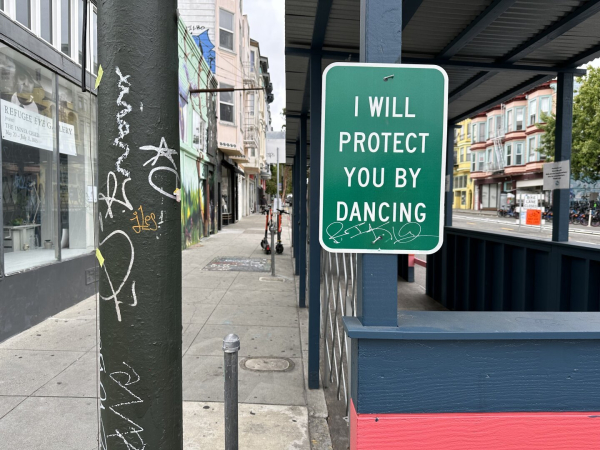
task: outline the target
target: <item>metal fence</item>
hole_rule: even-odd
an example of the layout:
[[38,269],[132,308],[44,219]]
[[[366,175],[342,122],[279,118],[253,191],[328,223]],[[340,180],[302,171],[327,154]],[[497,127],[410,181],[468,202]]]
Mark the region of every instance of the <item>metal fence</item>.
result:
[[322,249],[321,254],[321,268],[322,292],[321,296],[322,314],[322,329],[321,337],[323,344],[324,365],[322,375],[324,387],[334,386],[337,391],[337,400],[344,403],[347,418],[349,411],[350,396],[349,381],[349,343],[343,328],[342,316],[356,316],[356,277],[357,255],[346,253],[330,253]]

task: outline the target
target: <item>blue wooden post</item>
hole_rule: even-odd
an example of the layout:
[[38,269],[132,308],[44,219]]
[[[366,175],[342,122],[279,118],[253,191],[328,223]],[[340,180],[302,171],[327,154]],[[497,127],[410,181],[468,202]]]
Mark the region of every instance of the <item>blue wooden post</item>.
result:
[[[398,256],[394,255],[359,254],[357,268],[357,314],[364,326],[397,326],[397,296]],[[361,0],[360,7],[360,61],[372,63],[397,63],[401,54],[402,12],[402,1],[394,0]]]
[[454,150],[454,124],[448,121],[447,128],[447,145],[446,164],[445,197],[445,209],[444,226],[452,226],[452,221],[453,191],[453,178],[454,156],[453,158]]
[[298,254],[299,232],[299,177],[299,165],[300,141],[296,140],[296,150],[294,158],[293,171],[293,185],[292,212],[293,210],[292,219],[293,253],[295,267],[295,275],[299,275]]
[[298,162],[299,162],[299,177],[298,216],[299,227],[298,244],[298,258],[297,256],[299,271],[299,307],[303,308],[306,307],[306,261],[307,213],[306,215],[307,201],[306,195],[307,187],[306,183],[307,177],[307,117],[303,114],[300,121],[300,142]]
[[[569,73],[558,73],[558,80],[557,93],[556,124],[555,161],[566,161],[571,159],[572,135],[573,101],[573,74]],[[569,217],[570,189],[553,190],[553,223],[552,240],[558,242],[567,242],[569,238]]]
[[320,313],[320,308],[321,249],[319,237],[320,176],[321,124],[321,107],[322,77],[321,56],[320,52],[312,52],[310,58],[310,91],[311,135],[310,158],[310,209],[309,213],[310,227],[309,262],[309,329],[308,384],[310,389],[319,389]]

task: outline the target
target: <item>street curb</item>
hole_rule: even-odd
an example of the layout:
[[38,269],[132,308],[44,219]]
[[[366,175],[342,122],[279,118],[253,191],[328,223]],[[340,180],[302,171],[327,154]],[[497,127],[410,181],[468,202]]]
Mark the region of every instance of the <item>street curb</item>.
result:
[[[328,415],[328,411],[322,386],[318,389],[309,389],[308,384],[308,350],[304,350],[308,348],[308,308],[298,308],[298,314],[302,355],[302,362],[308,414],[308,427],[310,446],[311,450],[333,450],[329,426],[327,421]],[[294,276],[294,282],[296,297],[298,300],[298,293],[297,276]]]

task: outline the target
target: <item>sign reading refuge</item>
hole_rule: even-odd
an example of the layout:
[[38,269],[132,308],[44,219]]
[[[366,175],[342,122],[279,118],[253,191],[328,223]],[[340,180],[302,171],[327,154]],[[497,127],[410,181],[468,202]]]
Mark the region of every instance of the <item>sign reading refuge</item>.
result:
[[320,240],[323,247],[333,252],[386,253],[433,253],[441,247],[443,239],[443,199],[446,150],[448,77],[442,68],[434,66],[338,63],[329,66],[324,74],[322,112],[323,116],[321,166]]

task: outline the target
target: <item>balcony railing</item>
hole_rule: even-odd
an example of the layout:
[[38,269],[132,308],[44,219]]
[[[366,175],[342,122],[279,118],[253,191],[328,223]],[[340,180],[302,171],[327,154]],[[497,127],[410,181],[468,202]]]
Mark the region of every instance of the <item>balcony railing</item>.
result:
[[243,69],[244,83],[249,84],[255,86],[258,84],[258,81],[256,69],[250,62],[244,62],[243,65]]
[[244,145],[247,147],[251,147],[258,148],[258,131],[259,131],[257,126],[253,124],[247,124],[244,128]]

